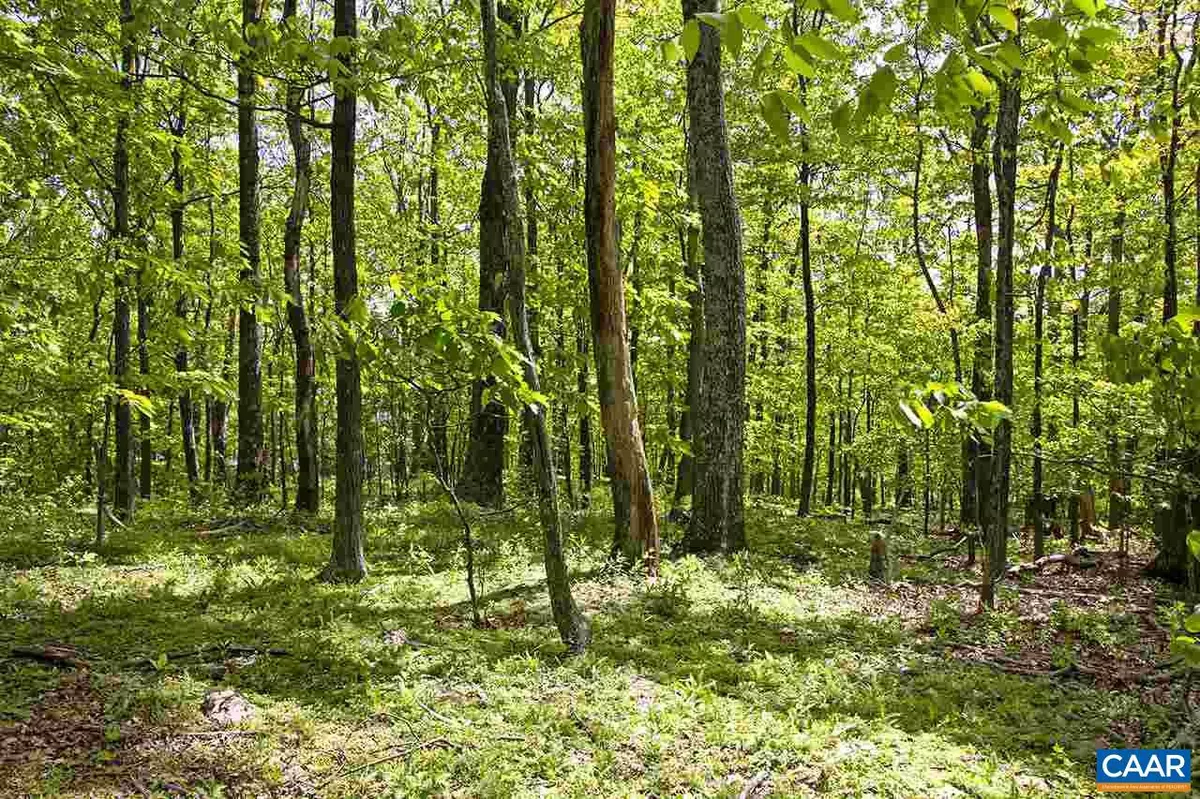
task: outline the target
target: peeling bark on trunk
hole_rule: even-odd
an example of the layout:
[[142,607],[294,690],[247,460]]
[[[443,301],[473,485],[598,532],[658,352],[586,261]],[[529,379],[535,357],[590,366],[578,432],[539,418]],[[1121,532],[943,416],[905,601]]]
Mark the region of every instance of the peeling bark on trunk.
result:
[[612,454],[614,489],[628,495],[629,517],[627,526],[618,521],[612,549],[631,564],[644,564],[647,574],[656,574],[659,543],[658,527],[650,476],[639,423],[637,401],[633,381],[631,343],[628,337],[623,280],[617,257],[616,220],[616,131],[614,85],[615,0],[586,0],[581,29],[586,170],[585,193],[585,222],[590,304],[601,420]]
[[[732,167],[725,121],[719,32],[713,27],[700,24],[700,47],[689,65],[687,77],[687,108],[693,142],[690,151],[697,199],[702,223],[705,328],[704,375],[696,417],[694,498],[691,525],[680,547],[686,552],[733,551],[745,548],[743,480],[743,450],[745,421],[746,301],[742,245],[742,225],[734,192]],[[718,0],[683,0],[684,20],[692,19],[697,13],[718,12]]]

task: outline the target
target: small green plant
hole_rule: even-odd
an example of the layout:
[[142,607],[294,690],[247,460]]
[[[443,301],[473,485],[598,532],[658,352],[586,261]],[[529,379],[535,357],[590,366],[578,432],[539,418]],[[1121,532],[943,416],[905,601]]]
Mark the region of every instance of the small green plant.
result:
[[938,599],[931,603],[930,610],[929,625],[938,641],[948,641],[956,638],[961,627],[961,617],[957,607],[946,599]]
[[735,594],[731,602],[730,610],[736,615],[747,615],[753,611],[755,596],[761,582],[761,576],[752,555],[747,550],[734,553],[730,560],[730,566],[732,573]]
[[688,592],[690,584],[694,582],[699,572],[703,567],[699,560],[692,555],[677,561],[665,561],[661,563],[658,578],[647,585],[644,595],[644,602],[648,610],[655,615],[670,619],[676,618],[685,614],[689,608],[691,602]]

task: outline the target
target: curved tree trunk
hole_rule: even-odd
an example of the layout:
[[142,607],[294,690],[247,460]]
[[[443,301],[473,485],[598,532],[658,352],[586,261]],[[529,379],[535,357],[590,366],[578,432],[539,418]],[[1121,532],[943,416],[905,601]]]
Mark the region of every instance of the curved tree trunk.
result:
[[[681,545],[685,551],[731,551],[745,548],[743,480],[743,445],[745,421],[746,303],[741,220],[734,192],[733,173],[725,121],[719,32],[708,24],[700,24],[700,47],[688,67],[687,106],[693,143],[689,151],[702,224],[705,328],[704,369],[694,440],[696,471],[691,525]],[[697,13],[718,12],[718,0],[683,0],[684,20],[693,19]]]
[[[363,498],[364,446],[362,424],[362,398],[359,360],[355,346],[340,346],[336,363],[337,422],[335,515],[332,554],[323,576],[328,581],[357,582],[367,574],[364,553]],[[336,314],[347,324],[354,324],[355,307],[363,302],[359,295],[356,257],[355,194],[356,95],[352,82],[333,80],[336,92],[332,122],[330,204]],[[356,0],[334,0],[334,36],[353,39],[357,36]],[[357,74],[351,52],[344,52],[338,56],[342,74],[352,79]]]
[[617,261],[616,218],[616,133],[613,54],[615,33],[615,0],[587,0],[581,29],[586,169],[585,196],[585,223],[591,317],[601,419],[612,453],[614,493],[618,482],[629,495],[629,525],[618,524],[614,547],[629,563],[642,563],[650,575],[656,573],[659,544],[658,528],[651,481],[639,423],[637,401],[633,381],[631,344],[627,336],[627,320],[622,275]]

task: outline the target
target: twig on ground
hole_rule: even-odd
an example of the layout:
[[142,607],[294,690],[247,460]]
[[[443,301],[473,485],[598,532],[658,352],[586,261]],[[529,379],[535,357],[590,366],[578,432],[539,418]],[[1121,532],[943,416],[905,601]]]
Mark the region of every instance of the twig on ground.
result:
[[318,791],[332,783],[339,780],[381,764],[401,759],[421,750],[442,746],[451,747],[458,747],[448,739],[439,737],[413,746],[387,756],[378,758],[366,763],[341,772],[328,778],[314,786],[314,790]]

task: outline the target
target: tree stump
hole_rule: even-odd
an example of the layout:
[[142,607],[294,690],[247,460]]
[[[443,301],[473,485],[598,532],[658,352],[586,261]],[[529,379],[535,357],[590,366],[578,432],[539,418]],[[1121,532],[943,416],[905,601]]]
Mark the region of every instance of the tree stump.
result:
[[869,577],[873,582],[889,583],[889,563],[886,538],[879,532],[874,532],[871,538],[870,553]]

